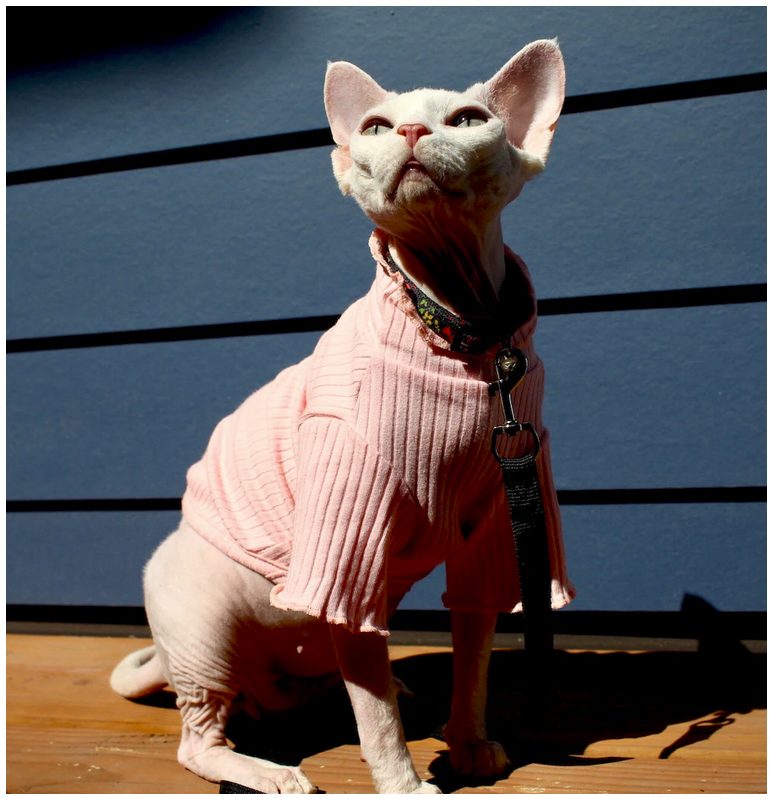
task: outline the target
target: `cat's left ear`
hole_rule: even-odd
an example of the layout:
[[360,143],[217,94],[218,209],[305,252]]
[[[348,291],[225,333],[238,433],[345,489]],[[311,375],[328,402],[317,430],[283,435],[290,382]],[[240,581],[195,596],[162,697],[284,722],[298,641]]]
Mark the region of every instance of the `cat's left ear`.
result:
[[351,63],[340,61],[328,64],[325,80],[324,91],[325,108],[335,143],[340,146],[347,146],[356,125],[368,109],[383,102],[390,94],[365,72]]
[[556,40],[538,40],[527,45],[519,52],[487,82],[476,87],[481,93],[481,99],[505,124],[508,140],[516,147],[545,162],[565,97],[565,70],[563,58]]

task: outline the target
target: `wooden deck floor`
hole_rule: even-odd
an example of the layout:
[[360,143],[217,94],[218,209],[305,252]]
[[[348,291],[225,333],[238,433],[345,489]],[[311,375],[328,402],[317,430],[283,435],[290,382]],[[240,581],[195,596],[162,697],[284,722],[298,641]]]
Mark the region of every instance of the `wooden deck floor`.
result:
[[[395,671],[418,695],[403,705],[406,730],[418,769],[449,793],[760,793],[766,792],[766,734],[765,655],[741,651],[721,656],[692,652],[561,651],[556,658],[556,682],[551,711],[538,722],[521,711],[530,687],[517,678],[523,673],[522,652],[496,651],[492,666],[490,726],[515,763],[512,773],[492,785],[464,785],[448,771],[443,742],[435,736],[443,720],[449,686],[449,651],[443,647],[394,646]],[[7,792],[12,793],[216,793],[218,788],[183,770],[175,761],[179,723],[171,694],[144,705],[113,696],[106,682],[111,668],[122,655],[146,643],[132,638],[7,635]],[[359,760],[355,734],[344,697],[336,693],[313,706],[271,724],[270,746],[287,762],[302,762],[308,777],[327,793],[371,793],[373,789],[365,766]],[[260,727],[236,724],[230,737],[243,750],[260,738]]]

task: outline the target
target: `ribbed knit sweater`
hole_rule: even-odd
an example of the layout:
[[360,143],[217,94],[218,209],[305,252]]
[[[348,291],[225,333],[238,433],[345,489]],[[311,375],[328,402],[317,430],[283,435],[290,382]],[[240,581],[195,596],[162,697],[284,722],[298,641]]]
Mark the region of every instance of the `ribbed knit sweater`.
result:
[[[302,611],[353,630],[388,633],[388,617],[410,587],[444,561],[448,588],[442,598],[447,608],[512,612],[521,608],[517,563],[500,469],[490,451],[491,429],[502,421],[501,400],[488,394],[498,342],[480,354],[457,353],[420,313],[402,275],[387,262],[386,235],[377,229],[370,240],[377,266],[375,281],[366,296],[353,304],[321,338],[312,355],[282,372],[217,425],[203,458],[189,469],[182,513],[192,528],[227,555],[275,583],[270,602],[277,607]],[[512,396],[518,419],[534,423],[543,440],[538,465],[546,516],[552,574],[553,608],[565,605],[574,595],[566,574],[559,510],[551,471],[549,437],[542,423],[543,369],[531,342],[536,325],[535,303],[527,268],[509,249],[506,263],[526,290],[531,311],[510,342],[528,355],[529,371]]]

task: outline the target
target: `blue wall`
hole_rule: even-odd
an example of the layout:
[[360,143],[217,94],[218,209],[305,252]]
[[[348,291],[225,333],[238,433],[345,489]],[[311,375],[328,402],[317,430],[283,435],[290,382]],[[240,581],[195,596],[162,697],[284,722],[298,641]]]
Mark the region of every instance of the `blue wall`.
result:
[[[111,40],[79,40],[80,51],[51,48],[46,61],[28,53],[10,65],[7,95],[7,166],[12,171],[326,126],[321,91],[326,60],[352,60],[390,89],[424,84],[460,88],[487,77],[533,37],[558,36],[567,62],[569,96],[765,71],[765,8],[337,8],[183,9],[8,9],[8,38],[24,41],[47,27],[113,31]],[[340,195],[331,175],[328,146],[256,156],[10,186],[7,192],[7,335],[16,339],[339,313],[368,287],[373,269],[366,246],[370,225],[353,203]],[[505,238],[529,263],[540,299],[764,283],[766,93],[755,91],[570,114],[561,120],[547,172],[527,188],[505,217]],[[558,489],[714,488],[765,484],[765,304],[747,303],[543,316],[537,343],[548,368],[547,410]],[[216,421],[279,369],[311,351],[318,332],[14,353],[7,360],[7,496],[11,500],[179,497],[187,466],[199,456]],[[723,610],[759,610],[765,607],[765,504],[753,502],[566,505],[563,510],[572,576],[580,592],[575,610],[676,610],[684,593],[697,593]],[[174,512],[10,512],[7,537],[8,602],[37,604],[138,605],[142,563],[177,520]],[[439,607],[441,575],[435,575],[407,596],[407,607]]]

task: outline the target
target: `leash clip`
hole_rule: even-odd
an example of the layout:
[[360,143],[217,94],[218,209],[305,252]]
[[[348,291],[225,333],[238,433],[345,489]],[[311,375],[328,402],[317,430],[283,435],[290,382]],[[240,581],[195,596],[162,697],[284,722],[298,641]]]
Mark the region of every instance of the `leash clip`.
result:
[[513,436],[525,431],[531,435],[533,443],[532,457],[536,458],[540,450],[541,444],[540,439],[536,430],[532,424],[528,422],[514,422],[494,427],[492,437],[491,449],[494,456],[498,463],[503,465],[503,458],[498,451],[498,439],[503,434]]
[[492,452],[499,464],[503,461],[498,451],[498,441],[502,433],[511,437],[525,431],[531,435],[534,443],[533,458],[537,455],[540,449],[540,439],[535,429],[531,423],[517,421],[512,401],[511,393],[519,384],[526,375],[528,367],[527,355],[519,349],[505,346],[496,354],[495,365],[497,379],[488,385],[490,397],[498,393],[501,399],[505,420],[504,424],[494,427],[492,437]]

